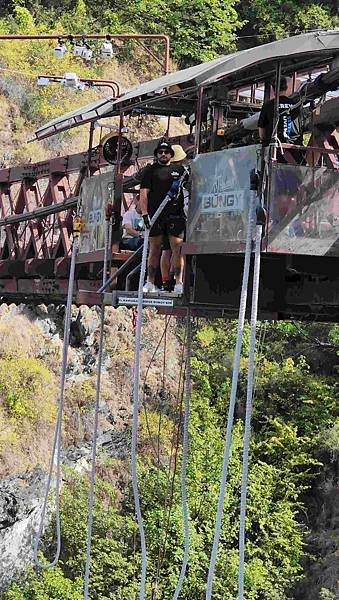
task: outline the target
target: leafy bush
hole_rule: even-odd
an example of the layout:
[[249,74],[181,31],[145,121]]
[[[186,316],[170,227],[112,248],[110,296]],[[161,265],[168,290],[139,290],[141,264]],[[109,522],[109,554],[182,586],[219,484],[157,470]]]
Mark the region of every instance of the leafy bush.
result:
[[26,418],[33,421],[43,419],[48,422],[53,419],[55,412],[55,407],[54,402],[56,389],[54,377],[43,364],[40,360],[29,358],[20,357],[15,359],[0,359],[0,393],[2,396],[4,407],[10,417],[17,419],[21,419]]

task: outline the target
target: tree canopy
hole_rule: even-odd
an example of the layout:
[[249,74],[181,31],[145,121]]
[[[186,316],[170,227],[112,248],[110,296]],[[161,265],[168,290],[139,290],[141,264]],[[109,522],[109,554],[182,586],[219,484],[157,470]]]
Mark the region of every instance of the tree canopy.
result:
[[[337,3],[333,0],[327,0],[321,3],[308,0],[287,0],[283,2],[276,0],[268,3],[262,0],[173,0],[159,3],[152,0],[130,0],[127,5],[123,0],[59,0],[13,0],[9,2],[1,0],[0,5],[1,14],[5,15],[15,30],[15,14],[19,7],[27,9],[34,18],[50,27],[61,26],[69,33],[105,32],[109,30],[113,33],[166,33],[171,37],[172,57],[182,67],[211,59],[218,55],[243,46],[241,39],[248,47],[253,45],[302,31],[335,27],[338,23]],[[72,23],[72,31],[69,31],[69,23]]]

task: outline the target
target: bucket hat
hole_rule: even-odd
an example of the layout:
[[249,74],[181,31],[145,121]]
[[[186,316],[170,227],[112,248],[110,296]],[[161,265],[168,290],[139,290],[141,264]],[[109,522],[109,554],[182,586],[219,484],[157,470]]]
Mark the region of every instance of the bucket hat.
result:
[[174,152],[173,157],[171,162],[177,162],[185,159],[187,156],[186,152],[184,150],[181,145],[173,145],[172,148]]

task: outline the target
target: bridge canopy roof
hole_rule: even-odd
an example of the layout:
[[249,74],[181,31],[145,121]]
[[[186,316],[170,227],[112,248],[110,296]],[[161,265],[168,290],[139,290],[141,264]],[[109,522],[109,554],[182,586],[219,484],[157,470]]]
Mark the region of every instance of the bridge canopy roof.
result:
[[34,139],[39,140],[79,125],[100,118],[118,115],[121,110],[128,110],[142,104],[146,111],[161,114],[165,110],[176,109],[180,114],[180,98],[195,100],[199,86],[209,87],[223,82],[231,89],[239,88],[250,83],[261,82],[271,77],[275,72],[277,61],[281,61],[283,74],[288,75],[294,72],[324,66],[339,54],[339,30],[312,32],[287,38],[220,57],[152,80],[128,90],[117,99],[105,98],[55,119],[36,130]]

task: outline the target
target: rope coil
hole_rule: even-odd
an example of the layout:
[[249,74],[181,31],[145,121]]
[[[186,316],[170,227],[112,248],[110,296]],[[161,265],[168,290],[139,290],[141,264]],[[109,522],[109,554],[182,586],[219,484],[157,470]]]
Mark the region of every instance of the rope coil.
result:
[[189,446],[189,428],[190,406],[191,371],[192,335],[191,312],[189,307],[187,311],[186,336],[186,367],[185,390],[185,406],[184,413],[183,436],[183,446],[181,472],[181,491],[184,531],[184,555],[180,573],[174,595],[173,600],[178,600],[181,592],[189,558],[190,539],[189,524],[189,513],[187,495],[187,470]]
[[[62,363],[60,379],[60,393],[51,459],[40,522],[37,535],[34,541],[33,550],[34,561],[37,566],[42,569],[46,569],[54,567],[57,563],[59,559],[61,550],[61,533],[60,510],[61,465],[61,441],[62,421],[64,401],[64,395],[67,365],[71,318],[75,269],[75,262],[78,249],[79,237],[74,235],[71,258],[66,308],[65,314],[62,359]],[[52,561],[46,564],[41,563],[38,558],[38,552],[44,527],[47,509],[49,493],[51,489],[54,467],[55,469],[55,495],[56,493],[55,506],[56,532],[57,542],[56,552]]]
[[[92,450],[90,480],[90,487],[88,505],[87,539],[85,568],[84,585],[84,600],[88,600],[89,593],[90,564],[93,521],[94,493],[96,465],[97,443],[100,400],[102,364],[104,333],[104,326],[105,308],[102,304],[101,309],[100,324],[99,343],[97,369],[96,392],[94,410],[94,422],[93,429]],[[106,219],[104,233],[105,237],[104,246],[103,275],[103,285],[105,284],[107,276],[107,270],[109,246],[109,239],[110,221]]]
[[255,363],[256,337],[260,274],[262,226],[257,224],[256,228],[255,257],[253,279],[252,301],[251,312],[249,357],[248,368],[247,391],[245,422],[245,426],[243,442],[243,461],[241,491],[240,521],[239,538],[239,562],[238,585],[238,600],[244,600],[244,574],[245,552],[245,539],[247,492],[248,482],[249,450],[251,430],[251,422],[253,403],[254,375]]
[[222,468],[215,528],[209,567],[206,594],[206,600],[211,600],[213,583],[217,553],[220,537],[222,522],[222,518],[225,496],[232,437],[232,433],[240,364],[240,360],[247,299],[251,252],[252,248],[252,235],[254,226],[254,222],[256,203],[256,192],[251,190],[251,200],[249,208],[248,217],[244,267],[239,311],[236,344],[233,365],[232,381],[224,448]]
[[[143,287],[146,271],[147,257],[150,229],[145,230],[141,264],[138,289],[137,316],[135,335],[135,345],[133,375],[133,408],[132,429],[131,452],[131,465],[132,485],[137,519],[140,536],[141,550],[141,577],[139,593],[139,600],[145,600],[145,593],[147,566],[147,554],[145,534],[141,510],[137,476],[137,453],[138,431],[139,396],[140,378],[140,358],[141,336],[143,308]],[[187,176],[186,170],[180,180],[175,182],[175,191],[171,188],[157,209],[150,222],[151,227],[156,221],[168,203],[180,193],[182,185]]]

